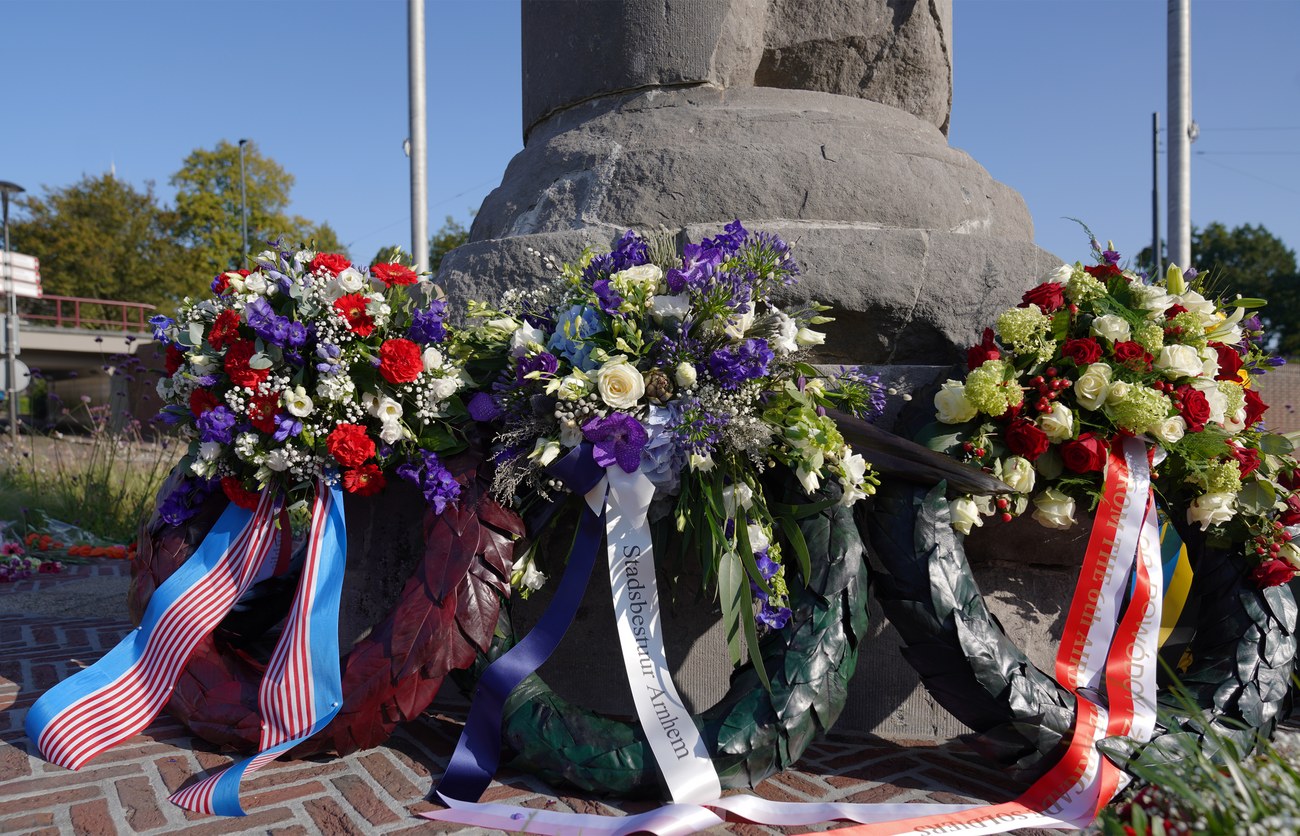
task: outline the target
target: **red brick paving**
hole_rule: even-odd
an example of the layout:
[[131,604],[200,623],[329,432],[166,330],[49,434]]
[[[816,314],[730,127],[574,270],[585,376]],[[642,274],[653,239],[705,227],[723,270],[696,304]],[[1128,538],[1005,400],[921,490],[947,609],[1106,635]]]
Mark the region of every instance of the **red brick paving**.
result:
[[[449,757],[464,714],[464,699],[450,694],[416,725],[403,729],[384,747],[344,757],[273,763],[245,784],[244,803],[249,815],[239,819],[214,818],[184,811],[167,802],[167,795],[206,768],[230,762],[166,715],[145,730],[76,773],[28,756],[32,748],[21,726],[27,708],[44,689],[105,653],[129,628],[123,620],[63,619],[0,615],[0,802],[0,833],[83,835],[185,832],[191,836],[226,833],[309,834],[481,833],[479,829],[425,821],[413,814],[436,807],[424,798]],[[770,779],[758,788],[761,796],[786,800],[881,802],[1003,800],[1016,793],[1002,784],[1002,777],[959,743],[893,742],[869,735],[842,734],[812,745],[797,769]],[[535,777],[504,771],[484,799],[536,808],[603,813],[646,810],[646,802],[623,803],[552,793]],[[780,829],[732,822],[716,832],[750,836],[800,832],[809,828]],[[126,570],[123,564],[79,568],[109,575]],[[23,582],[0,586],[0,594],[22,592]]]

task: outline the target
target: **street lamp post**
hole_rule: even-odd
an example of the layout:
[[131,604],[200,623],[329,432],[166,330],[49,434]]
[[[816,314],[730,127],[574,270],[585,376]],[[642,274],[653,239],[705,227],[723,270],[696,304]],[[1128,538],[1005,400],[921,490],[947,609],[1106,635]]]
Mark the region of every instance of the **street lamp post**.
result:
[[0,204],[2,204],[3,228],[4,273],[6,280],[7,314],[6,321],[6,385],[5,398],[7,406],[10,440],[16,447],[18,434],[17,393],[17,341],[18,325],[16,291],[10,256],[9,227],[9,204],[11,194],[22,194],[25,190],[16,184],[8,181],[0,181]]
[[243,266],[247,269],[249,261],[249,250],[247,216],[246,193],[245,154],[245,147],[249,139],[240,139],[238,143],[239,148],[240,164],[241,208],[241,219]]

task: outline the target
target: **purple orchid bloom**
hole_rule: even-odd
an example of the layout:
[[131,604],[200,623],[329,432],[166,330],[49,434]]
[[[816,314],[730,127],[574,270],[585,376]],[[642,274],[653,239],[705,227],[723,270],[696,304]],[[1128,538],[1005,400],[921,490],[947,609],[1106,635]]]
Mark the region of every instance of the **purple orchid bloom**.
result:
[[585,439],[595,445],[594,459],[597,464],[607,468],[616,463],[627,473],[634,473],[639,469],[643,450],[648,442],[648,433],[642,424],[631,415],[616,412],[604,417],[588,421],[582,428]]

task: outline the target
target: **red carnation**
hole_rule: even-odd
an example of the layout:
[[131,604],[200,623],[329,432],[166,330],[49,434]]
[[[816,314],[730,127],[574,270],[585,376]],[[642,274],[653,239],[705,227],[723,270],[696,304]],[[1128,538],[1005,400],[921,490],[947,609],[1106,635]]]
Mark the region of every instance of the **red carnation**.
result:
[[410,268],[400,264],[388,263],[373,264],[370,269],[371,275],[382,282],[388,287],[414,284],[418,279],[418,275]]
[[340,254],[326,253],[318,253],[311,261],[309,267],[310,272],[316,272],[322,270],[336,276],[351,266],[350,260]]
[[229,288],[230,284],[228,277],[224,272],[216,276],[212,283],[212,290],[217,296],[224,295]]
[[1101,471],[1107,462],[1108,452],[1106,441],[1093,433],[1087,432],[1080,435],[1077,440],[1067,442],[1061,446],[1060,451],[1065,467],[1073,473],[1085,473]]
[[207,341],[214,349],[219,350],[225,348],[228,343],[239,338],[238,327],[240,323],[240,315],[232,309],[225,309],[217,316],[207,337]]
[[1031,461],[1035,460],[1049,448],[1050,442],[1046,434],[1031,421],[1017,417],[1010,424],[1004,432],[1004,437],[1009,448],[1015,453]]
[[274,433],[276,429],[275,418],[280,412],[280,393],[255,395],[251,400],[249,407],[249,420],[253,427],[264,433]]
[[219,405],[219,400],[208,389],[202,388],[197,388],[192,391],[189,397],[189,405],[191,413],[196,418]]
[[239,477],[229,476],[221,480],[221,488],[231,502],[240,507],[251,510],[256,508],[259,498],[259,492],[246,490]]
[[1152,363],[1153,357],[1139,344],[1133,341],[1122,341],[1114,344],[1112,351],[1117,363],[1139,370],[1148,370]]
[[237,385],[252,389],[257,388],[269,375],[269,369],[252,369],[249,363],[255,351],[254,342],[243,339],[238,339],[229,344],[224,361],[224,368],[231,381]]
[[1102,349],[1099,343],[1092,337],[1070,339],[1062,345],[1061,351],[1062,355],[1074,361],[1077,366],[1082,367],[1096,362],[1101,359]]
[[340,423],[327,437],[326,446],[329,453],[341,464],[347,467],[358,467],[376,454],[376,446],[363,426],[349,423]]
[[1211,407],[1204,393],[1187,384],[1178,388],[1179,397],[1176,401],[1180,413],[1187,425],[1188,432],[1202,432],[1210,418],[1211,412]]
[[1244,390],[1245,402],[1246,419],[1245,423],[1246,427],[1251,427],[1261,420],[1264,414],[1270,407],[1265,403],[1257,390],[1247,388]]
[[1289,581],[1294,577],[1295,571],[1284,560],[1272,558],[1255,567],[1252,571],[1250,577],[1261,589],[1280,585]]
[[182,351],[175,346],[169,344],[166,348],[164,363],[167,376],[173,376],[183,364],[185,355]]
[[1045,313],[1052,313],[1060,309],[1064,304],[1063,286],[1055,282],[1046,282],[1024,293],[1020,307],[1026,307],[1031,304],[1036,305]]
[[1111,277],[1122,275],[1122,271],[1117,265],[1107,263],[1105,264],[1085,266],[1084,271],[1098,280],[1103,281]]
[[366,337],[372,334],[375,328],[374,322],[367,310],[368,298],[360,294],[347,294],[334,301],[333,306],[347,321],[351,331],[361,337]]
[[377,493],[385,487],[386,480],[377,464],[370,463],[357,468],[344,471],[342,478],[343,485],[346,490],[359,496],[369,496]]
[[1236,348],[1220,342],[1210,342],[1209,346],[1216,351],[1219,369],[1215,380],[1238,381],[1240,372],[1243,366],[1243,358]]
[[379,352],[380,361],[379,372],[389,383],[398,384],[412,382],[423,372],[423,362],[420,347],[410,340],[399,338],[384,340]]
[[985,328],[981,342],[968,350],[968,368],[972,370],[980,366],[987,361],[1000,359],[1001,355],[994,339],[994,331],[990,328]]

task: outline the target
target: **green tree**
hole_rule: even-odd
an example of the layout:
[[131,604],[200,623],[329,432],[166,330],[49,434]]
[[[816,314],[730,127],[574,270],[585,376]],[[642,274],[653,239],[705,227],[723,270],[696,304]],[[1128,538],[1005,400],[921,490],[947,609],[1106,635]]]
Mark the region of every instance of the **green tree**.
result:
[[[430,236],[430,269],[436,276],[444,255],[469,241],[469,230],[454,217],[448,214],[445,219],[442,227]],[[399,245],[388,245],[380,248],[372,259],[372,263],[387,263],[398,262],[409,265],[413,264],[412,255]]]
[[185,254],[172,235],[173,214],[159,203],[149,182],[143,192],[109,174],[83,177],[80,181],[62,188],[45,187],[45,197],[28,196],[17,203],[23,216],[10,225],[14,250],[38,257],[41,263],[42,285],[48,294],[144,302],[158,304],[187,292],[183,269]]

